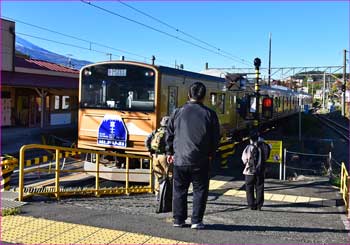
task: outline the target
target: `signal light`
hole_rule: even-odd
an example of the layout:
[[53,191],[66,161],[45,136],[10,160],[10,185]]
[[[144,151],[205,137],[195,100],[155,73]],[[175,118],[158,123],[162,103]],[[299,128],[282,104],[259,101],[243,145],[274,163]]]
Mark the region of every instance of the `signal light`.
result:
[[262,103],[262,117],[266,119],[271,119],[273,115],[273,98],[266,97],[268,98],[263,98]]
[[341,86],[342,93],[343,91],[344,93],[346,89],[344,88],[346,88],[344,84]]

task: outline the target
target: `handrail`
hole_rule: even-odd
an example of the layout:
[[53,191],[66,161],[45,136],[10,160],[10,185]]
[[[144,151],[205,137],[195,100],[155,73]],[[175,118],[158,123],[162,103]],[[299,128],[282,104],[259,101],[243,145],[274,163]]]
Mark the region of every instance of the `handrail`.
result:
[[[19,163],[19,201],[23,201],[24,195],[24,175],[25,171],[24,166],[24,154],[26,150],[30,149],[34,149],[55,150],[55,187],[51,194],[54,194],[58,200],[62,191],[60,187],[60,172],[66,172],[66,170],[60,170],[60,158],[62,151],[75,153],[82,154],[80,153],[96,154],[96,163],[99,163],[100,155],[104,155],[125,158],[126,162],[126,168],[124,172],[126,174],[125,185],[125,194],[130,194],[129,177],[129,161],[131,158],[136,159],[150,159],[150,170],[148,174],[150,174],[148,190],[149,189],[151,193],[153,191],[152,176],[152,160],[149,156],[118,153],[107,151],[102,151],[86,149],[64,147],[60,146],[56,146],[35,144],[23,145],[20,150]],[[96,173],[96,177],[95,188],[93,191],[97,197],[100,195],[100,188],[99,177],[101,172],[107,172],[105,171],[99,171],[99,164],[96,164],[96,171],[92,171]],[[79,171],[82,172],[92,172],[90,171]],[[68,170],[67,172],[72,172]],[[102,189],[102,193],[104,193]]]
[[349,175],[344,162],[342,162],[341,168],[341,172],[340,189],[340,193],[342,194],[342,198],[343,198],[346,210],[348,211],[349,205],[349,189],[348,184]]

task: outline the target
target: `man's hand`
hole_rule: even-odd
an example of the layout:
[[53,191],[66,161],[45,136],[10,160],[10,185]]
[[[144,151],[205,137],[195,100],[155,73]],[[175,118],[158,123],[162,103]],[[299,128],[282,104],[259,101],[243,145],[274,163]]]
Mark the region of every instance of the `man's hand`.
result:
[[169,164],[173,164],[174,160],[174,156],[172,155],[167,155],[167,161]]

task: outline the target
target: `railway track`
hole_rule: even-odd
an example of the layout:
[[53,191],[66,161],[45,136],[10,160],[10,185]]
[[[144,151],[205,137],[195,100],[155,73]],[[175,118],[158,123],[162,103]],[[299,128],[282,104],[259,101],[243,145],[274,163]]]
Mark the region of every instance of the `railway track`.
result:
[[322,115],[314,114],[314,116],[318,119],[325,125],[332,129],[340,135],[341,137],[349,142],[350,142],[350,136],[349,138],[350,133],[349,128],[345,127],[346,126],[341,125],[333,120],[330,119]]

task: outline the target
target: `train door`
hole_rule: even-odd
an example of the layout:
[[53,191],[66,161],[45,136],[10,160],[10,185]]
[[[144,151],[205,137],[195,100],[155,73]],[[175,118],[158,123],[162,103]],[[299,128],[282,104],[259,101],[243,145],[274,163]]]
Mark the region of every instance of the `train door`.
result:
[[178,107],[178,87],[176,86],[169,86],[168,89],[168,115],[171,115],[174,110]]

